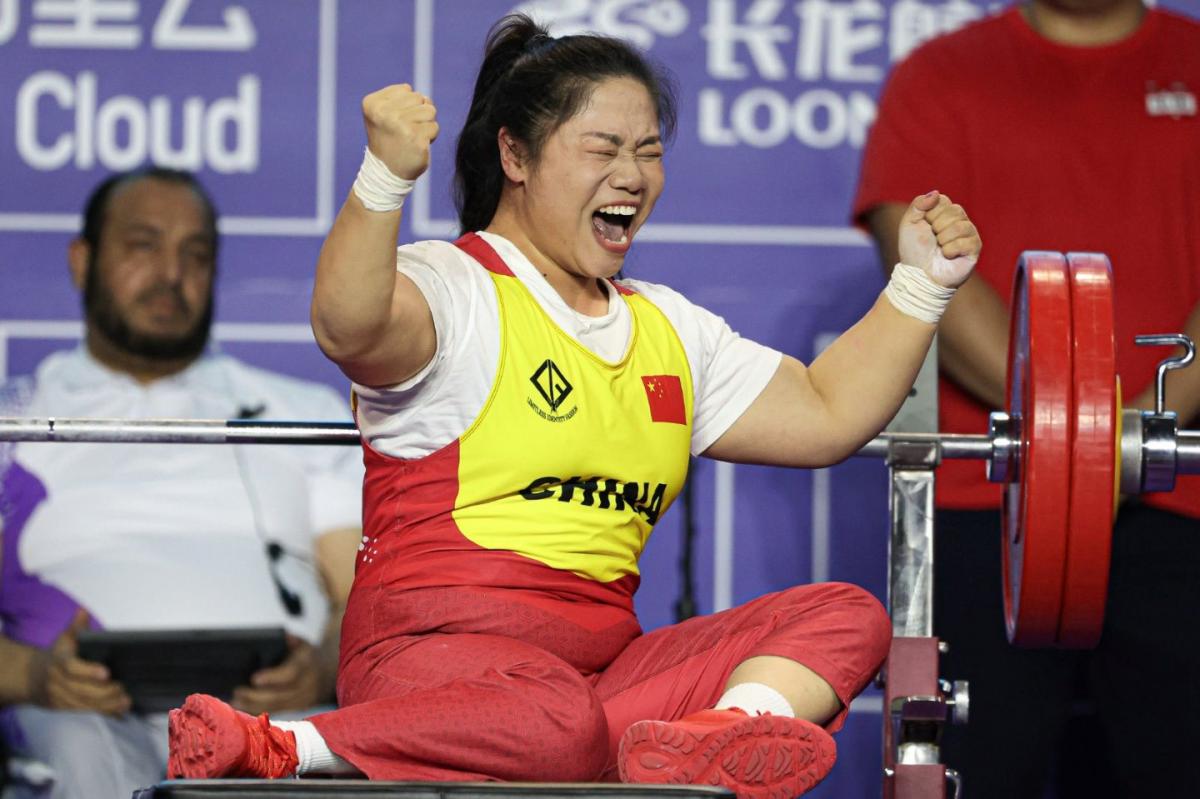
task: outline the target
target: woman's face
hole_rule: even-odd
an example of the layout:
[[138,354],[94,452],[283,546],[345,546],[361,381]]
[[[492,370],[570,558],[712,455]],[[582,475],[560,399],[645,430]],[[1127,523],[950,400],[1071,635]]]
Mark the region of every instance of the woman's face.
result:
[[664,187],[663,150],[656,108],[644,85],[630,78],[612,78],[597,84],[586,106],[547,138],[538,162],[529,166],[525,181],[523,231],[536,250],[560,270],[579,277],[604,278],[617,274],[638,230],[644,224]]

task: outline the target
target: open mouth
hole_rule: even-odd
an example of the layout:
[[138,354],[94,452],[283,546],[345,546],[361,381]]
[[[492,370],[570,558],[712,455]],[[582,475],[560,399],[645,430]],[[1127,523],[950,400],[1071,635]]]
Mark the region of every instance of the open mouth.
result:
[[637,211],[637,205],[615,204],[601,207],[592,215],[592,227],[601,241],[615,248],[627,246],[629,242],[629,231]]

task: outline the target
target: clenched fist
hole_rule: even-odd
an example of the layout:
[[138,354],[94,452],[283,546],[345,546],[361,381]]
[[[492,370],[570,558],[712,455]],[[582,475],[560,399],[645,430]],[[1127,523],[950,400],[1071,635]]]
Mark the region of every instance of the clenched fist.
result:
[[428,97],[415,91],[407,83],[389,86],[365,96],[362,107],[369,148],[374,155],[385,163],[390,171],[398,177],[413,181],[427,170],[430,158],[430,146],[437,136],[439,129],[436,119],[436,109]]
[[923,269],[936,283],[947,288],[956,288],[966,281],[974,267],[982,246],[977,230],[962,207],[951,202],[950,198],[934,190],[915,198],[901,220],[899,234],[899,254],[902,262]]

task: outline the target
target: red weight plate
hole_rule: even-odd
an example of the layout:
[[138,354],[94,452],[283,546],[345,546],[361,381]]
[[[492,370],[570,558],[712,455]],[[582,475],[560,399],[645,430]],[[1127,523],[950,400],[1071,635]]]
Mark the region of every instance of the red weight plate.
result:
[[1120,411],[1117,397],[1113,295],[1111,267],[1105,254],[1071,253],[1066,256],[1071,288],[1073,347],[1072,464],[1065,575],[1057,645],[1067,648],[1092,648],[1098,643],[1102,629],[1107,591],[1113,520],[1113,497],[1116,466],[1116,427]]
[[1014,283],[1013,313],[1010,328],[1008,380],[1008,414],[1020,419],[1020,448],[1016,481],[1007,485],[1002,506],[1004,597],[1008,640],[1020,646],[1054,646],[1057,640],[1062,595],[1069,509],[1072,381],[1072,346],[1070,282],[1065,259],[1060,253],[1025,252],[1019,260]]

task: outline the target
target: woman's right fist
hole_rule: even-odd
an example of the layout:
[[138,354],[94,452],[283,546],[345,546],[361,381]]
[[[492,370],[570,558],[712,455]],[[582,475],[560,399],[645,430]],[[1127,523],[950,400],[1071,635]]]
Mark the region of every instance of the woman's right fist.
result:
[[436,119],[436,109],[428,97],[415,91],[408,84],[390,85],[363,98],[362,108],[369,149],[374,155],[385,163],[390,171],[398,177],[413,181],[427,170],[430,158],[430,146],[437,136],[439,128]]

